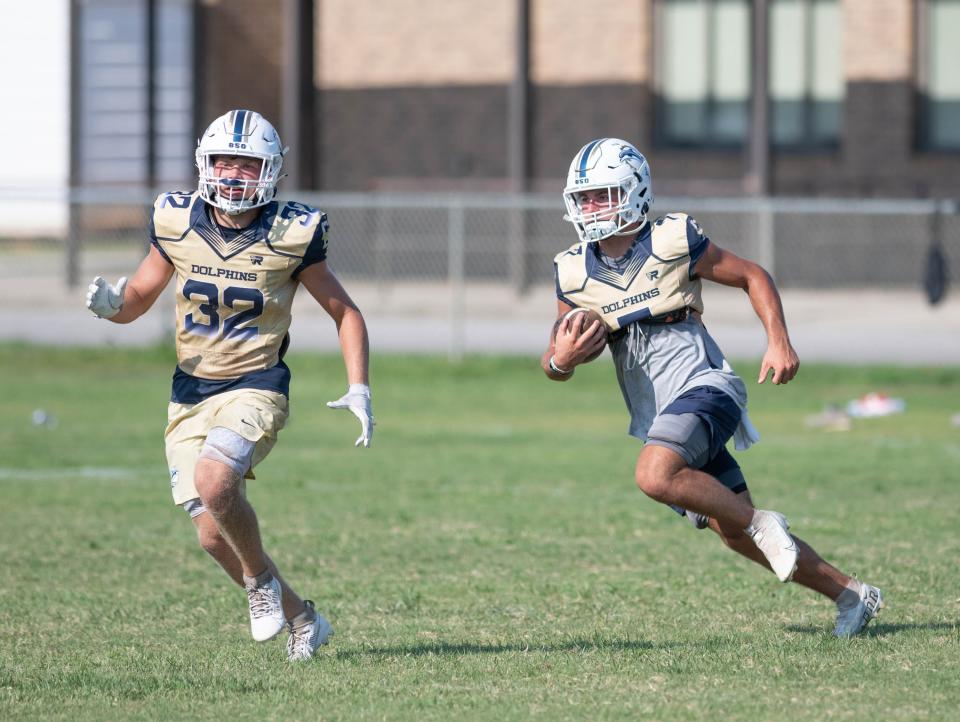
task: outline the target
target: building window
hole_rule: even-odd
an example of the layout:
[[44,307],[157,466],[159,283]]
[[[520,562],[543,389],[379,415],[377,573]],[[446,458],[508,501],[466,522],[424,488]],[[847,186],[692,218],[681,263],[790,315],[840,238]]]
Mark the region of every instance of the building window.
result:
[[665,144],[679,146],[740,146],[746,141],[749,127],[750,71],[750,0],[659,0],[655,6],[655,51],[657,59],[657,131],[659,140]]
[[839,142],[843,93],[841,18],[838,0],[772,0],[769,4],[769,58],[770,132],[773,145],[780,148],[834,147]]
[[918,85],[920,100],[920,123],[919,134],[921,147],[931,150],[960,150],[960,65],[960,0],[924,0],[919,3],[918,40]]
[[[739,146],[745,142],[750,128],[752,0],[658,0],[655,6],[655,43],[658,105],[657,118],[658,139],[665,144],[679,146]],[[770,0],[768,25],[770,116],[771,143],[780,148],[802,148],[832,146],[839,142],[843,87],[841,52],[841,22],[839,0]]]

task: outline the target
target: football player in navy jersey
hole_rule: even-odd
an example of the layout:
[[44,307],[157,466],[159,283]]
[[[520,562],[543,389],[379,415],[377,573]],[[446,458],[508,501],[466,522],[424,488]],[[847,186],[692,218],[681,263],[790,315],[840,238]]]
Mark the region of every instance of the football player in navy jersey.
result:
[[333,632],[328,621],[286,583],[263,548],[257,518],[245,494],[245,480],[253,477],[252,469],[269,453],[287,419],[290,370],[282,359],[288,345],[292,300],[302,284],[336,323],[346,370],[348,392],[327,406],[349,410],[362,424],[356,446],[369,447],[374,425],[368,376],[368,334],[363,316],[327,265],[328,227],[325,213],[297,202],[275,200],[285,150],[274,127],[257,112],[236,109],[214,120],[201,137],[196,153],[199,181],[198,191],[162,193],[154,203],[149,226],[151,249],[129,282],[122,277],[115,287],[98,277],[90,284],[85,305],[98,317],[127,324],[147,312],[171,279],[175,277],[177,365],[174,372],[165,443],[174,502],[189,512],[203,548],[247,591],[253,639],[264,641],[274,637],[286,626],[289,630],[287,650],[289,660],[308,660]]
[[[556,329],[540,364],[549,379],[565,381],[609,341],[620,387],[631,417],[629,433],[645,442],[636,464],[635,481],[644,493],[688,518],[698,528],[711,528],[733,550],[773,571],[782,582],[793,580],[832,599],[838,607],[834,635],[848,637],[860,632],[884,604],[880,590],[846,575],[822,559],[809,545],[789,533],[786,520],[781,513],[755,509],[739,465],[725,447],[732,437],[738,451],[760,439],[747,416],[747,390],[702,323],[701,279],[743,289],[766,330],[768,344],[760,366],[758,382],[787,383],[796,375],[800,361],[789,339],[780,298],[771,277],[759,266],[711,243],[696,220],[682,213],[669,213],[653,221],[647,219],[653,200],[649,164],[632,144],[611,137],[588,142],[576,155],[569,168],[564,197],[568,219],[575,227],[580,241],[554,258],[558,309]],[[602,317],[583,329],[578,309],[594,310]]]

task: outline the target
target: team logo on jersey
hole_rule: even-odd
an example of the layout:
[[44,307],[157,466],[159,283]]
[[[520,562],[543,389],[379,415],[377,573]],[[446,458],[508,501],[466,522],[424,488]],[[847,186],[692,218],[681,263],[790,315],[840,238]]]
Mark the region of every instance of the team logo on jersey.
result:
[[170,485],[172,489],[175,488],[179,480],[179,474],[178,469],[174,467],[169,469],[170,477]]
[[226,279],[253,282],[257,280],[257,274],[252,272],[243,272],[230,269],[220,268],[215,268],[211,266],[198,264],[191,264],[191,273],[196,274]]
[[261,266],[264,259],[263,255],[251,255],[250,258],[252,265],[257,266]]
[[656,287],[651,290],[620,299],[611,304],[601,306],[603,314],[607,314],[624,309],[630,306],[639,304],[660,296],[660,289]]
[[658,279],[659,275],[659,270],[651,270],[653,271],[646,272],[646,276],[650,281]]

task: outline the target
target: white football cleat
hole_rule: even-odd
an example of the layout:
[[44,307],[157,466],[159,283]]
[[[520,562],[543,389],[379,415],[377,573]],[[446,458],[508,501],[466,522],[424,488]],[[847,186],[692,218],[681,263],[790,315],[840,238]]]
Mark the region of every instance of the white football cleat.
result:
[[251,627],[251,633],[255,641],[266,641],[273,638],[282,630],[286,623],[281,601],[282,594],[280,582],[272,575],[267,582],[262,585],[258,586],[248,581],[245,587],[248,596]]
[[314,604],[311,600],[304,600],[305,607],[314,615],[312,621],[295,627],[292,621],[289,625],[290,633],[287,643],[288,661],[306,661],[311,659],[319,647],[327,643],[333,632],[331,625],[324,616],[316,612]]
[[838,608],[836,623],[833,634],[840,638],[849,638],[861,632],[873,618],[877,616],[881,608],[885,607],[881,590],[870,585],[860,582],[859,598],[855,604],[846,608]]
[[755,510],[752,523],[745,530],[766,558],[775,574],[781,582],[789,582],[797,568],[798,548],[793,538],[788,531],[789,526],[784,516],[778,512],[772,511]]

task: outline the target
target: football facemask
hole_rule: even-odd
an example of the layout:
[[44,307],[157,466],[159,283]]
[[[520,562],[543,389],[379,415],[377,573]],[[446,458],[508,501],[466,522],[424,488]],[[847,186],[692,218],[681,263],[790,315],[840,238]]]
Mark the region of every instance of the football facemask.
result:
[[[282,144],[275,128],[261,114],[248,110],[233,110],[214,120],[207,129],[199,141],[196,153],[196,163],[199,174],[199,193],[204,200],[230,216],[268,204],[276,195],[284,155],[287,150]],[[258,179],[222,178],[215,173],[215,161],[218,156],[254,158],[262,161]]]

